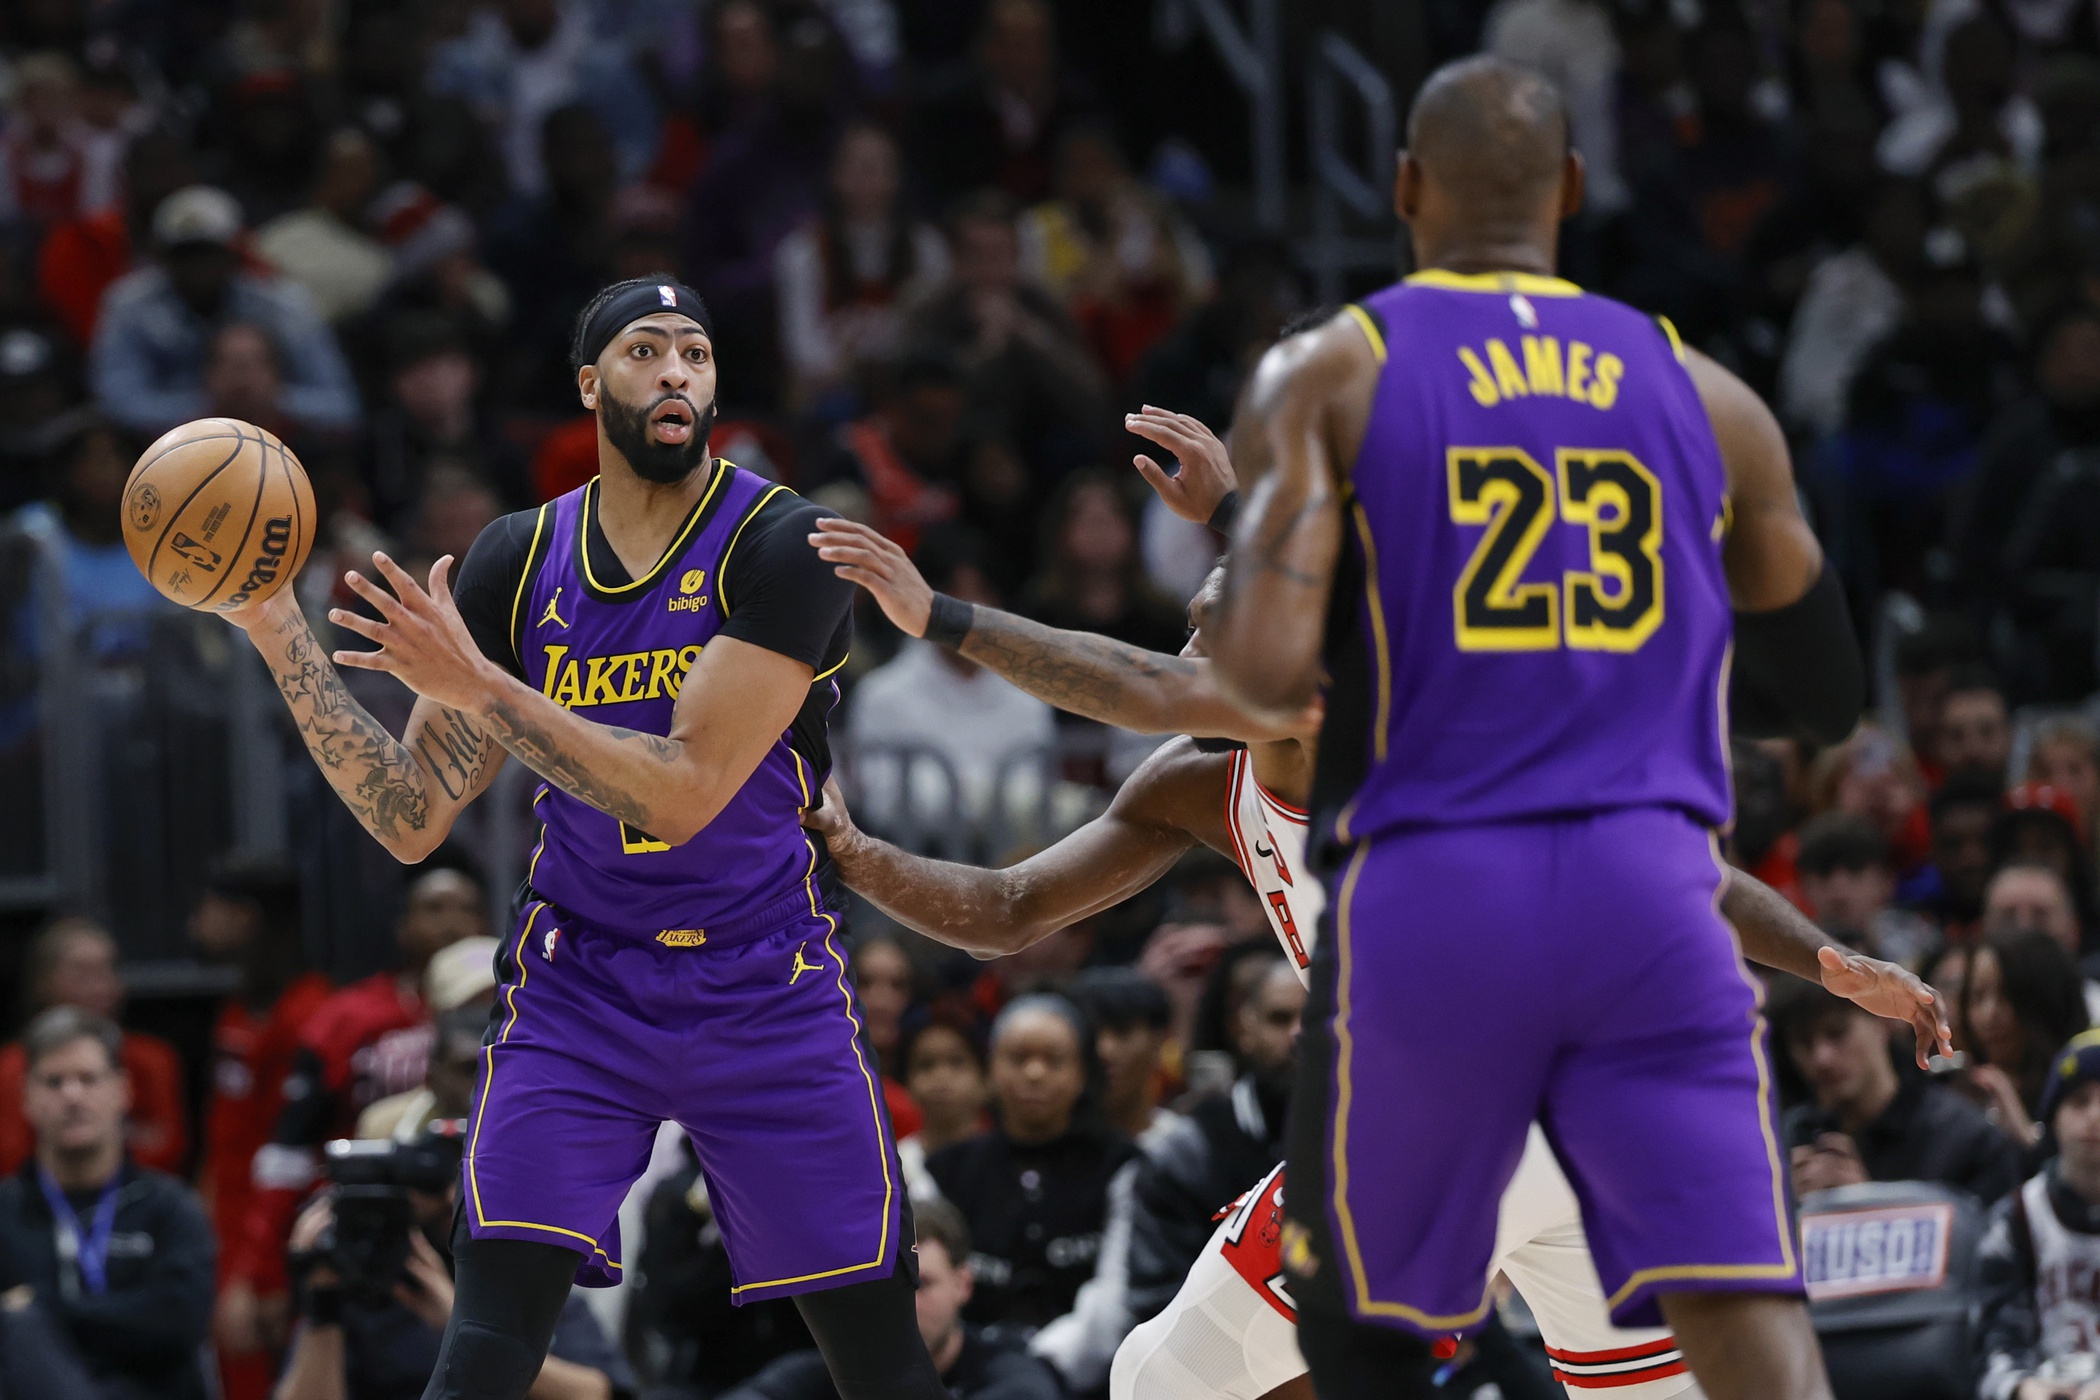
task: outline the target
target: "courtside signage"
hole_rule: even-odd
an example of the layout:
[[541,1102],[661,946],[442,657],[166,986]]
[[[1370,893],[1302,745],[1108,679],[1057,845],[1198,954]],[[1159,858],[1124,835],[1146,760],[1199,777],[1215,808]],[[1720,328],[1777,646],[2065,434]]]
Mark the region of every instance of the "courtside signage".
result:
[[1945,1282],[1954,1213],[1952,1204],[1941,1202],[1822,1213],[1802,1218],[1802,1250],[1805,1287],[1811,1302],[1834,1299],[1938,1287]]

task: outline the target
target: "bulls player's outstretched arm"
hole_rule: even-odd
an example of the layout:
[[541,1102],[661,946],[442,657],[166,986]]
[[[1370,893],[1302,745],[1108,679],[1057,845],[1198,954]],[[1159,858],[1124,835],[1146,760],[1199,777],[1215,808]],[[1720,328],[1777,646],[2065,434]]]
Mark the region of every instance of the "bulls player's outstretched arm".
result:
[[1124,784],[1107,811],[1046,850],[1014,866],[996,870],[950,863],[912,854],[858,830],[835,783],[827,782],[821,805],[804,813],[803,824],[823,835],[833,863],[846,884],[897,921],[937,941],[986,959],[1017,952],[1150,886],[1199,840],[1226,851],[1222,805],[1215,799],[1224,786],[1230,755],[1201,753],[1185,738],[1161,746]]
[[809,664],[725,634],[710,641],[680,687],[668,735],[655,735],[584,719],[487,660],[467,628],[449,590],[450,555],[433,565],[428,591],[384,554],[374,554],[374,564],[393,592],[354,572],[345,580],[380,613],[380,621],[337,610],[331,620],[378,644],[377,650],[335,653],[337,664],[391,672],[427,700],[468,715],[506,750],[557,788],[662,842],[681,845],[707,826],[745,783],[806,701],[815,672]]
[[398,740],[353,698],[299,608],[291,589],[285,588],[266,601],[227,615],[247,634],[268,667],[307,748],[329,784],[369,833],[402,862],[419,862],[443,842],[459,812],[489,785],[505,754],[485,722],[465,710],[419,697]]
[[1230,436],[1231,456],[1245,501],[1233,533],[1221,601],[1206,620],[1206,646],[1226,692],[1272,723],[1284,720],[1311,701],[1317,688],[1327,606],[1345,527],[1342,484],[1361,443],[1381,365],[1355,319],[1340,315],[1316,329],[1282,341],[1264,355],[1245,393]]
[[[964,604],[935,593],[901,547],[870,527],[835,517],[819,520],[809,540],[840,577],[867,589],[895,625],[914,638],[933,636],[1036,698],[1067,712],[1138,733],[1177,733],[1261,742],[1301,736],[1317,728],[1317,717],[1304,713],[1278,725],[1256,717],[1221,692],[1208,659],[1153,652],[1095,634],[1055,628],[988,606]],[[932,625],[935,606],[957,613],[960,636],[948,636]]]
[[1857,722],[1865,701],[1865,670],[1841,587],[1799,506],[1785,437],[1770,411],[1746,384],[1706,356],[1690,350],[1686,364],[1708,414],[1727,474],[1730,523],[1722,553],[1735,612],[1738,730],[1761,736],[1800,733],[1826,744],[1841,741]]

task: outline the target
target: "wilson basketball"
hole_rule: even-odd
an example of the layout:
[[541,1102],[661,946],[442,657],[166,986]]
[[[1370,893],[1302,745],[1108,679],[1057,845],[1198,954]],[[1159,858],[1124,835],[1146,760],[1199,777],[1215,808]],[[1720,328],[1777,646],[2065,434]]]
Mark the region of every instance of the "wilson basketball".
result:
[[276,436],[254,425],[230,418],[204,418],[173,428],[144,451],[129,477],[121,506],[124,539],[134,563],[160,594],[196,610],[225,611],[267,599],[296,575],[310,553],[316,528],[314,496],[303,466]]

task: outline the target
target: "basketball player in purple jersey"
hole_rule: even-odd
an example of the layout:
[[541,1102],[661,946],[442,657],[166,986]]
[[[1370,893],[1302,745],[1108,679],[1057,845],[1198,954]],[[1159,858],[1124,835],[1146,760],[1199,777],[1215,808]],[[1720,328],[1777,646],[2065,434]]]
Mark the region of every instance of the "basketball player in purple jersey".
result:
[[876,1077],[858,1042],[859,1024],[825,887],[829,861],[797,823],[829,770],[826,724],[849,639],[851,591],[806,543],[820,512],[786,490],[707,454],[717,378],[705,308],[692,290],[665,276],[614,284],[583,309],[571,349],[581,403],[597,415],[600,475],[582,489],[489,526],[449,587],[450,557],[433,566],[427,591],[385,555],[374,555],[378,579],[347,575],[378,616],[330,613],[378,649],[335,653],[335,663],[391,672],[419,695],[402,740],[394,739],[349,696],[287,591],[235,619],[258,645],[325,777],[372,834],[404,862],[427,856],[510,753],[544,779],[533,800],[543,825],[501,971],[464,1157],[454,1310],[425,1400],[519,1400],[533,1384],[570,1284],[611,1282],[623,1266],[615,1216],[664,1119],[680,1121],[696,1146],[732,1265],[736,1302],[794,1294],[846,1400],[937,1400],[945,1394],[917,1330],[908,1209]]
[[1757,990],[1715,905],[1726,879],[1713,833],[1730,819],[1726,705],[1732,639],[1743,690],[1824,740],[1847,733],[1861,706],[1863,673],[1838,589],[1796,504],[1782,434],[1750,390],[1655,321],[1553,277],[1557,224],[1579,206],[1583,173],[1552,85],[1522,68],[1476,57],[1433,74],[1413,108],[1395,194],[1423,271],[1270,352],[1256,372],[1232,434],[1233,462],[1249,492],[1206,639],[1221,683],[1262,714],[1292,713],[1331,675],[1314,797],[1316,846],[1328,854],[1330,911],[1317,956],[1290,1141],[1287,1260],[1300,1306],[1300,1338],[1322,1400],[1430,1393],[1424,1336],[1472,1325],[1488,1308],[1481,1284],[1501,1198],[1536,1118],[1570,1178],[1614,1321],[1669,1327],[1713,1400],[1808,1400],[1830,1394],[1802,1293]]

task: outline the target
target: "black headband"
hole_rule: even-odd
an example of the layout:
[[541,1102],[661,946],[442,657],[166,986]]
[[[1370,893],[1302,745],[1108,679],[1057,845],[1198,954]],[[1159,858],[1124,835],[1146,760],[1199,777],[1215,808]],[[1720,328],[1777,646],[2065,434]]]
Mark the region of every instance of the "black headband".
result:
[[580,328],[574,348],[576,367],[594,363],[607,345],[631,323],[653,314],[671,312],[687,316],[712,338],[708,311],[700,295],[684,283],[671,280],[660,282],[638,281],[600,302]]

